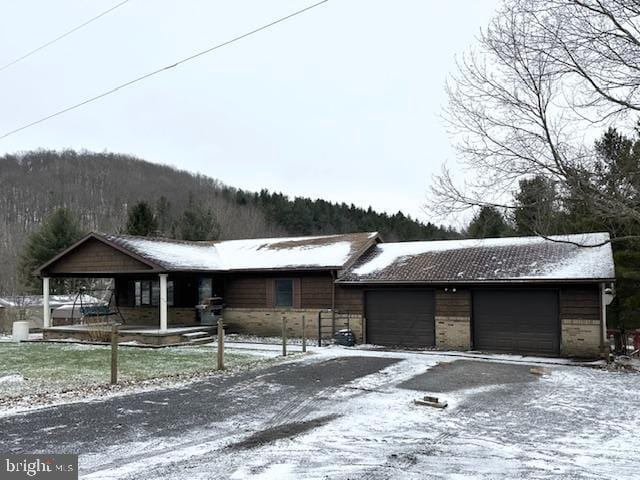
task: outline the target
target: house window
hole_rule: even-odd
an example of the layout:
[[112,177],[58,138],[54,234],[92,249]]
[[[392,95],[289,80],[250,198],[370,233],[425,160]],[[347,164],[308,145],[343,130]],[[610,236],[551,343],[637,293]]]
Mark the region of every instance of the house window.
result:
[[141,288],[141,294],[140,305],[150,305],[151,303],[151,282],[149,281],[142,281],[140,282]]
[[293,307],[293,279],[275,279],[275,306],[280,307]]
[[[134,281],[135,301],[135,306],[159,306],[160,300],[160,289],[159,280],[152,281],[150,280],[146,280],[142,281]],[[174,282],[170,280],[167,283],[167,306],[173,306],[174,302]]]

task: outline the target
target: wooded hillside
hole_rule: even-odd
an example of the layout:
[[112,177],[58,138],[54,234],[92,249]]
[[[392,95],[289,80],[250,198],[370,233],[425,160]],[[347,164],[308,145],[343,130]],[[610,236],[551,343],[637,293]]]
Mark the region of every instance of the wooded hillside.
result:
[[84,229],[105,232],[121,232],[125,228],[128,207],[140,201],[146,201],[155,208],[167,231],[187,206],[190,193],[203,206],[212,210],[220,227],[219,239],[334,233],[379,230],[386,240],[404,240],[450,238],[458,235],[455,231],[430,224],[422,224],[400,213],[391,216],[349,205],[302,198],[290,199],[285,195],[264,190],[259,193],[247,192],[227,186],[212,178],[145,161],[131,156],[111,153],[36,151],[0,157],[0,245],[2,256],[0,264],[0,293],[12,293],[18,290],[16,271],[17,260],[27,235],[39,225],[45,217],[60,207],[67,207],[78,215]]

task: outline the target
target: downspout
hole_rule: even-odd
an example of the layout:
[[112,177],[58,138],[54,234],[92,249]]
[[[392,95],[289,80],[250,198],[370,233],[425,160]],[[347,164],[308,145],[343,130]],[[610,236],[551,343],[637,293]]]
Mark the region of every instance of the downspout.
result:
[[606,354],[607,331],[606,316],[606,310],[605,283],[600,283],[600,293],[601,315],[601,329],[600,350],[602,355],[605,356]]
[[336,272],[335,270],[331,270],[332,282],[332,298],[331,302],[332,320],[332,337],[334,333],[335,335],[335,326],[336,316],[335,309],[336,287]]

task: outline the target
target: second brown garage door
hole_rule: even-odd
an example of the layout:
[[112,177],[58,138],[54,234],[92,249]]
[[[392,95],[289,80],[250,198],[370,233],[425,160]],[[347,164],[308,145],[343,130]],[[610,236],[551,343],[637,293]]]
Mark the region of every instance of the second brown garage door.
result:
[[390,290],[370,291],[366,293],[366,328],[367,342],[380,345],[418,347],[430,347],[435,345],[435,323],[434,294],[432,290],[397,289],[399,290]]
[[480,350],[555,355],[560,353],[560,333],[558,303],[558,292],[553,290],[481,290],[473,292],[473,324],[474,348]]

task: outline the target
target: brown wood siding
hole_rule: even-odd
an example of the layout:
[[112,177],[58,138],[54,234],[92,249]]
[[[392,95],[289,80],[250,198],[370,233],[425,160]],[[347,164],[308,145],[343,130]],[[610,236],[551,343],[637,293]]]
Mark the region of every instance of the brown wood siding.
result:
[[452,292],[450,288],[447,292],[443,289],[437,289],[435,299],[436,317],[471,317],[471,294],[470,290],[462,289],[456,289],[456,292]]
[[275,279],[280,278],[291,278],[293,282],[293,308],[331,308],[332,288],[332,277],[325,275],[303,275],[299,276],[289,275],[280,275],[276,276],[238,276],[228,277],[225,281],[224,294],[225,304],[230,308],[275,308]]
[[600,320],[601,313],[600,304],[600,294],[598,286],[578,286],[574,287],[563,287],[560,291],[560,318],[565,319]]
[[239,277],[237,278],[230,278],[225,281],[224,294],[224,301],[227,307],[232,308],[265,308],[269,306],[267,302],[267,285],[269,278],[259,277]]
[[61,258],[42,272],[43,275],[52,274],[64,274],[87,273],[99,272],[104,273],[109,272],[118,273],[132,271],[152,270],[147,265],[95,239],[90,239],[68,253]]
[[299,282],[300,288],[300,308],[319,309],[330,309],[332,306],[332,299],[333,279],[329,276],[315,276],[313,277],[302,277]]
[[364,310],[364,298],[363,289],[359,287],[342,287],[336,284],[336,304],[335,306],[336,310],[341,311],[362,314]]

